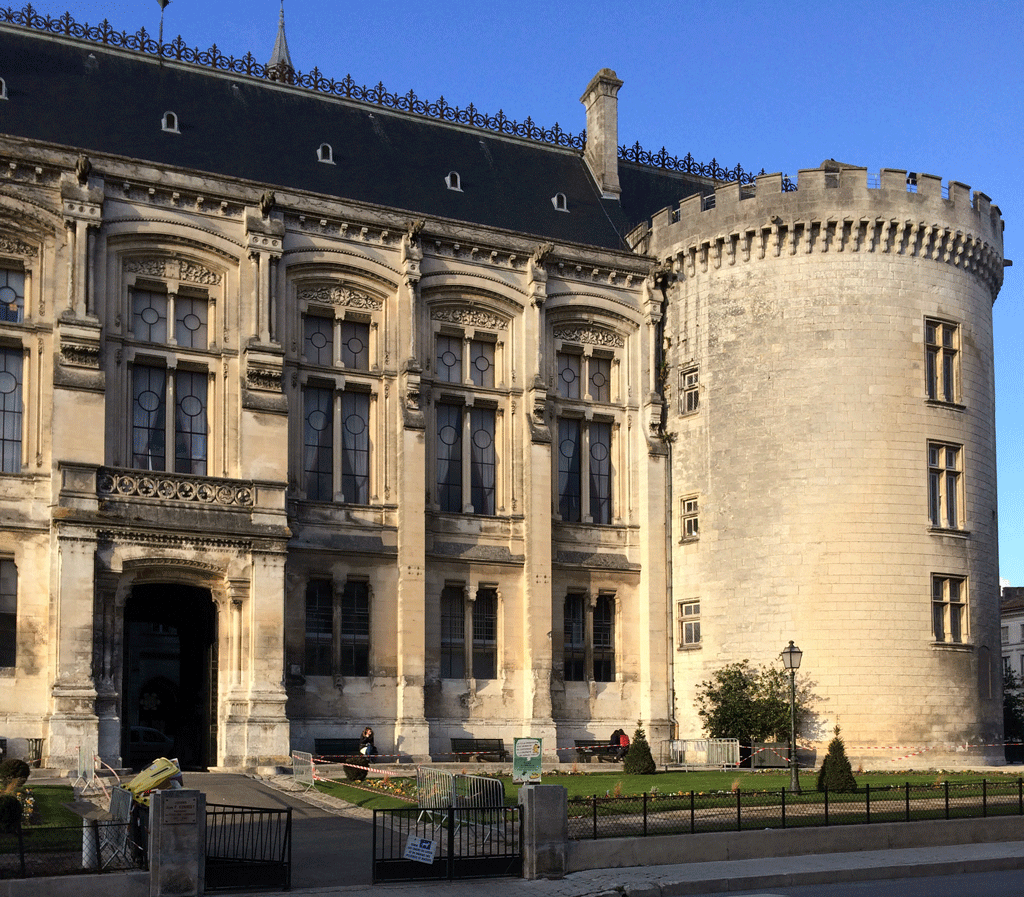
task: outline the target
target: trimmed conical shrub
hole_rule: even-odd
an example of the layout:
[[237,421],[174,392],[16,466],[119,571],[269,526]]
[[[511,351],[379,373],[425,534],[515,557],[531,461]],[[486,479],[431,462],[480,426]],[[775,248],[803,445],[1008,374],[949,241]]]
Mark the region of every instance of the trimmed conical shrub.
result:
[[835,792],[856,792],[857,786],[851,764],[846,754],[844,742],[840,736],[840,728],[837,724],[834,731],[834,737],[829,745],[828,750],[818,774],[817,781],[817,790]]
[[639,722],[623,762],[623,772],[628,775],[650,775],[656,773],[657,769],[644,731]]

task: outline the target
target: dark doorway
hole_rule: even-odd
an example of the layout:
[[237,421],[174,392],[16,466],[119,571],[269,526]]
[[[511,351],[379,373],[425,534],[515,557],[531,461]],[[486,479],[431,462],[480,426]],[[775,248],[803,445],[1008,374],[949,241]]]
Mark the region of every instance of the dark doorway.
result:
[[124,609],[125,650],[122,719],[122,760],[136,770],[160,756],[177,759],[182,769],[203,769],[216,764],[216,681],[217,664],[216,609],[209,590],[174,584],[136,585]]

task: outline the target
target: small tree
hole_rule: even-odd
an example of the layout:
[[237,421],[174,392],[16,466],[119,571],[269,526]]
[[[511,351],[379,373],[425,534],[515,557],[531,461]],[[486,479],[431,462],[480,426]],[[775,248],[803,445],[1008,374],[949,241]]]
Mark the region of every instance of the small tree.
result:
[[[790,712],[788,676],[782,669],[771,667],[753,668],[747,660],[729,665],[717,671],[698,687],[696,706],[706,734],[712,738],[738,738],[744,745],[755,741],[788,740]],[[799,719],[801,704],[798,699],[797,710]]]
[[829,745],[828,750],[818,774],[817,781],[817,790],[833,792],[856,792],[857,786],[850,762],[846,755],[844,743],[840,735],[840,727],[836,725],[833,738]]
[[623,772],[628,775],[650,775],[656,773],[657,769],[644,730],[638,720],[638,725],[625,757],[623,765]]

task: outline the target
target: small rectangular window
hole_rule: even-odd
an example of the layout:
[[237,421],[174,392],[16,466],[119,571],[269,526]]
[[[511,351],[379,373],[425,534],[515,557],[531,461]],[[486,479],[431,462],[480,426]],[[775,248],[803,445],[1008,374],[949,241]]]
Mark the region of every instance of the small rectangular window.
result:
[[697,368],[692,368],[681,372],[681,414],[694,414],[699,408],[699,376]]
[[593,401],[606,403],[611,401],[611,359],[595,356],[589,359],[589,387],[590,397]]
[[469,345],[470,349],[470,378],[472,383],[478,387],[491,388],[495,387],[495,344],[489,341],[481,340],[471,340]]
[[557,353],[558,375],[558,393],[562,398],[573,399],[580,399],[581,356],[577,354],[565,353]]
[[369,351],[369,342],[370,324],[362,322],[349,320],[343,320],[341,324],[341,362],[345,368],[353,370],[368,370],[370,366]]
[[699,644],[701,639],[700,624],[700,601],[682,602],[679,605],[679,646],[686,646]]
[[303,320],[303,353],[307,361],[312,364],[324,367],[334,366],[334,319],[315,315],[304,315]]
[[178,346],[186,348],[204,350],[208,348],[208,313],[209,303],[206,297],[197,297],[178,294],[175,298],[174,304],[175,326],[175,340]]
[[698,498],[695,496],[681,499],[681,506],[682,518],[681,527],[683,540],[686,541],[696,540],[699,536],[699,513]]
[[132,318],[132,333],[136,339],[152,343],[166,343],[168,338],[167,317],[168,298],[165,292],[142,289],[131,289]]
[[436,341],[436,375],[439,380],[452,383],[461,383],[463,379],[462,368],[462,358],[463,342],[462,337],[438,335]]
[[934,575],[932,581],[933,633],[936,642],[953,643],[961,643],[966,638],[967,604],[966,581],[961,577]]

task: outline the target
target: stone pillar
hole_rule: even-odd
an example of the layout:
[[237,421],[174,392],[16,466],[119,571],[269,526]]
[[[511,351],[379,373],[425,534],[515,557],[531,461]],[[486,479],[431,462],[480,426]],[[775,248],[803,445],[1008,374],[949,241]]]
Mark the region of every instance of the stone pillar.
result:
[[205,890],[206,797],[199,790],[158,790],[151,793],[149,847],[150,879],[150,897],[201,897]]
[[523,848],[523,878],[530,880],[539,879],[561,879],[565,877],[568,867],[568,850],[567,791],[563,786],[528,784],[520,788],[519,799],[522,816],[521,820]]

